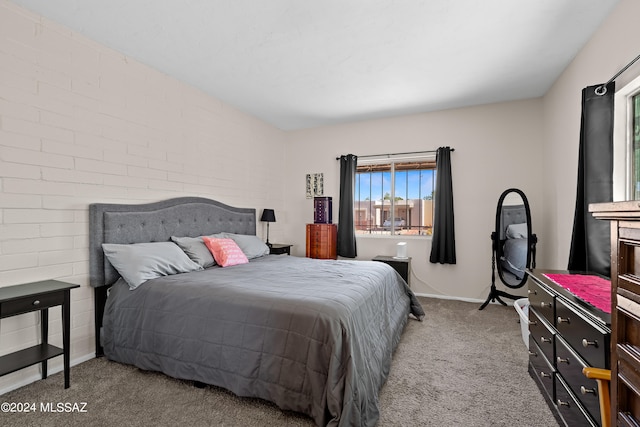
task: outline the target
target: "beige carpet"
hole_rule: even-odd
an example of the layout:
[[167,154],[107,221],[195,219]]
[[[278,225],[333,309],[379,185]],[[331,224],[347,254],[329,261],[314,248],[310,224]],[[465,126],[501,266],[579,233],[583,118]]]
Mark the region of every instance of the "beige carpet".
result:
[[[558,426],[527,370],[527,350],[522,340],[518,316],[513,307],[491,305],[482,311],[477,310],[480,304],[420,298],[428,315],[424,322],[410,321],[395,355],[391,373],[380,394],[381,417],[378,426],[529,426],[533,427]],[[135,368],[114,363],[101,358],[88,361],[71,368],[71,388],[64,390],[61,373],[1,396],[0,402],[34,402],[38,410],[28,414],[0,413],[0,426],[149,426],[313,426],[311,419],[303,415],[282,411],[270,403],[255,399],[239,398],[217,387],[195,388],[191,382],[176,380],[159,373],[143,372]],[[40,411],[41,405],[67,403],[69,408],[86,401],[85,413],[53,413]]]

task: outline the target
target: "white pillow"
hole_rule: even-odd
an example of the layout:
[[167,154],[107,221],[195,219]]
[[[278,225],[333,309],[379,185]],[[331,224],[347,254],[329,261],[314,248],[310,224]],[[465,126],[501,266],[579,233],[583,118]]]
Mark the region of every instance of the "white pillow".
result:
[[506,232],[506,236],[508,239],[523,238],[528,238],[527,223],[518,223],[516,224],[512,224],[507,226]]
[[153,242],[155,243],[119,244],[102,244],[103,251],[108,260],[128,284],[132,291],[140,285],[148,280],[163,276],[200,270],[204,268],[193,261],[173,242]]

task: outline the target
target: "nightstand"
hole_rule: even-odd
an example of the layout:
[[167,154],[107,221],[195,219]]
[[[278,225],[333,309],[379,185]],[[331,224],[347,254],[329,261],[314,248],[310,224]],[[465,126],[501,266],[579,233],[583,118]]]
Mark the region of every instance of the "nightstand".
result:
[[401,259],[391,256],[387,256],[379,255],[372,259],[372,260],[386,263],[393,267],[401,276],[409,285],[409,275],[410,271],[411,257]]
[[293,245],[289,244],[270,244],[270,254],[280,255],[281,254],[285,254],[290,255],[290,250]]
[[[35,311],[40,311],[41,337],[41,343],[28,348],[4,355],[0,357],[0,376],[5,375],[38,363],[42,363],[42,379],[47,378],[47,360],[63,354],[64,374],[64,389],[69,388],[70,352],[70,290],[80,286],[54,280],[48,280],[0,288],[0,319]],[[62,329],[63,343],[61,348],[48,344],[48,309],[58,305],[62,306]]]

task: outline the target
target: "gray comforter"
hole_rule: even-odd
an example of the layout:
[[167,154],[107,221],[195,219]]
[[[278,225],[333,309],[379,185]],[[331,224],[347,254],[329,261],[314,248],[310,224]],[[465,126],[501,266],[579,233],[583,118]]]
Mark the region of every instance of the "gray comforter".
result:
[[102,338],[105,354],[111,360],[134,365],[142,369],[159,371],[180,379],[195,380],[225,388],[240,396],[259,397],[273,402],[283,409],[309,414],[319,426],[374,426],[379,418],[378,393],[389,373],[392,357],[410,313],[422,320],[424,313],[408,286],[392,268],[381,262],[319,260],[286,256],[266,256],[252,261],[248,264],[164,277],[148,281],[132,292],[121,278],[113,287],[106,305]]

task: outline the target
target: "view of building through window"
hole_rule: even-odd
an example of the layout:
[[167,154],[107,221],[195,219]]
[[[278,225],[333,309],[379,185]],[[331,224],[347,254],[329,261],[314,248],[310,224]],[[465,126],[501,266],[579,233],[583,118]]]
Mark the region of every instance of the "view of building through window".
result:
[[358,164],[356,175],[354,206],[354,223],[357,234],[404,235],[431,235],[433,224],[433,202],[436,167],[435,158],[418,160],[388,161],[384,163]]

